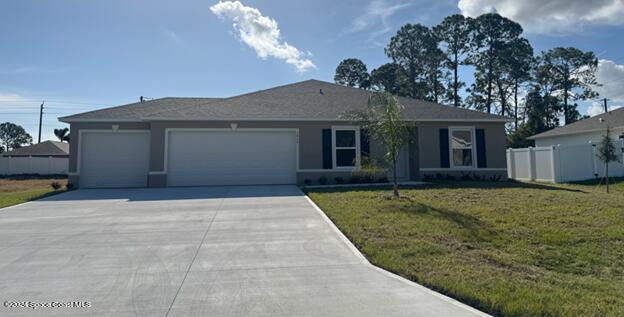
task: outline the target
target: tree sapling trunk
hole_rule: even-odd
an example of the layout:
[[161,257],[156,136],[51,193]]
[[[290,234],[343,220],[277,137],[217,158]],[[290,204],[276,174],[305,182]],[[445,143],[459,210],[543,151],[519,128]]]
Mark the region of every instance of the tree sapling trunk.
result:
[[605,166],[605,170],[606,184],[606,192],[609,193],[609,163],[607,162]]
[[396,199],[397,198],[401,195],[399,195],[398,184],[396,166],[397,168],[397,160],[396,155],[395,158],[393,160],[393,195]]

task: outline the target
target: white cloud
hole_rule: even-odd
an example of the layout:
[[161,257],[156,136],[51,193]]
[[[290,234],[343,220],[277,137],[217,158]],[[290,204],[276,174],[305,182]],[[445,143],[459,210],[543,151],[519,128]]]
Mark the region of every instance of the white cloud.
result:
[[399,3],[393,4],[386,0],[373,0],[367,5],[364,13],[353,20],[351,25],[347,32],[350,33],[359,32],[380,24],[382,29],[376,33],[384,32],[383,33],[390,31],[392,28],[389,24],[388,19],[398,11],[412,5],[409,3]]
[[624,65],[615,63],[614,61],[602,59],[599,63],[596,75],[597,82],[603,85],[595,88],[601,96],[601,97],[620,101],[624,101]]
[[[604,105],[602,102],[594,101],[588,107],[586,113],[590,116],[595,116],[604,113]],[[608,110],[611,111],[617,109],[622,108],[622,105],[608,105]]]
[[316,67],[310,59],[306,58],[306,54],[283,40],[280,35],[280,30],[276,21],[269,17],[265,16],[256,8],[244,6],[240,1],[221,1],[209,8],[214,14],[223,19],[227,18],[232,20],[234,29],[238,32],[241,40],[246,44],[255,50],[258,56],[263,59],[273,57],[284,61],[289,64],[294,66],[298,72],[304,72],[310,69],[315,69]]
[[[600,94],[600,98],[607,98],[609,111],[620,108],[624,106],[624,65],[618,64],[611,60],[601,59],[599,62],[596,74],[596,81],[602,85],[593,88]],[[604,112],[604,105],[602,101],[594,101],[587,107],[587,115],[594,116]]]
[[585,25],[618,25],[624,23],[624,0],[496,0],[459,0],[458,7],[463,15],[474,17],[484,13],[495,12],[520,23],[527,31],[537,33],[566,32],[572,32]]

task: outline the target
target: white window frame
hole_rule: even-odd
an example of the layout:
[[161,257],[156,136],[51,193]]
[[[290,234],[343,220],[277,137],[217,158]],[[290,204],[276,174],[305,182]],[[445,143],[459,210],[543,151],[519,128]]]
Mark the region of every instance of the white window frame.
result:
[[[361,152],[360,145],[360,128],[357,126],[332,126],[332,165],[333,169],[338,170],[351,171],[360,169],[360,156]],[[337,150],[341,149],[355,149],[355,155],[356,161],[354,166],[337,166]],[[355,131],[355,147],[336,147],[336,131]]]
[[[449,132],[448,140],[449,144],[449,155],[450,167],[456,169],[475,169],[477,165],[476,158],[477,160],[476,151],[476,131],[474,126],[454,126],[448,128]],[[472,165],[466,166],[461,165],[459,166],[455,166],[453,156],[453,131],[469,131],[471,134],[471,148],[464,147],[460,149],[471,149],[472,159]]]

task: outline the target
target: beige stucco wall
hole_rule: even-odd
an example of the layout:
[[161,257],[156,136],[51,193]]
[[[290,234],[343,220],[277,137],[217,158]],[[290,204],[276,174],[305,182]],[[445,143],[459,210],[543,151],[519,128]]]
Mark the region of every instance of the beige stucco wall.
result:
[[[161,187],[166,186],[166,175],[157,173],[164,171],[165,143],[165,128],[230,128],[232,123],[236,123],[238,129],[251,128],[299,128],[299,171],[297,177],[299,183],[306,178],[318,179],[324,172],[329,180],[333,180],[340,172],[343,177],[344,172],[326,170],[321,172],[322,166],[322,129],[330,128],[337,125],[347,125],[343,122],[312,122],[300,121],[284,122],[280,121],[268,122],[239,121],[235,122],[228,121],[218,122],[168,121],[157,122],[131,123],[71,123],[71,130],[70,158],[69,162],[70,182],[78,184],[79,176],[75,175],[77,168],[77,157],[80,131],[86,129],[111,130],[113,125],[119,125],[119,130],[132,129],[145,129],[150,130],[150,173],[147,184],[151,187]],[[451,126],[468,126],[485,129],[488,168],[506,168],[504,123],[441,123],[419,123],[414,142],[409,146],[410,178],[415,181],[421,176],[420,168],[440,168],[439,151],[439,129]],[[377,146],[371,143],[371,150],[376,153],[380,153]]]

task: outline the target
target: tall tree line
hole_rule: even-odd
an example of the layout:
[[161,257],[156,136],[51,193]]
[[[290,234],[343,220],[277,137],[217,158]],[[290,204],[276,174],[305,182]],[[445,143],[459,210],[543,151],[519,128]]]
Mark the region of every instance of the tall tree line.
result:
[[[365,64],[357,58],[346,59],[337,67],[335,79],[336,83],[359,88],[387,91],[392,94],[483,111],[513,118],[513,123],[508,128],[510,145],[523,145],[527,136],[554,128],[561,123],[568,124],[582,118],[575,102],[598,96],[594,89],[597,85],[595,74],[599,62],[593,52],[584,52],[574,47],[557,47],[536,55],[529,41],[522,37],[523,30],[521,25],[496,13],[487,13],[473,19],[457,14],[444,18],[439,25],[430,28],[421,24],[407,24],[401,27],[390,40],[384,51],[390,61],[368,72]],[[472,71],[474,80],[469,87],[459,78],[461,69]]]

